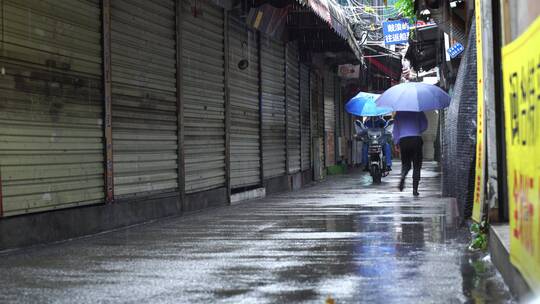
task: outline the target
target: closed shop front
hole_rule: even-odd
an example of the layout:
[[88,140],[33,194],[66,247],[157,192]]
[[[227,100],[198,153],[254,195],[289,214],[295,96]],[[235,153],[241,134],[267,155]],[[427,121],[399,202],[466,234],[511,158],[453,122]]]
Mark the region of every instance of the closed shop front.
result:
[[325,151],[325,167],[335,165],[336,150],[335,147],[335,104],[334,81],[334,76],[331,72],[326,72],[324,79],[324,111]]
[[1,183],[3,198],[3,209],[0,215],[6,216],[104,202],[104,183],[102,73],[101,24],[100,1],[83,0],[61,1],[33,1],[3,0],[2,5],[1,27],[2,37],[2,68],[4,73],[0,77],[0,128],[1,132],[0,159]]
[[222,9],[207,1],[193,0],[184,0],[182,12],[182,90],[184,126],[185,168],[186,192],[190,193],[223,187],[225,186],[225,102],[224,79],[224,14]]
[[259,128],[260,124],[259,111],[259,74],[257,39],[256,33],[248,30],[243,22],[238,18],[231,16],[229,22],[229,61],[231,117],[231,152],[231,187],[235,189],[253,186],[260,184],[260,143]]
[[177,110],[176,101],[175,0],[141,1],[113,0],[111,4],[112,21],[111,26],[112,114],[115,195],[120,198],[129,195],[173,191],[177,190]]
[[301,135],[300,131],[301,127],[300,116],[300,98],[299,61],[298,46],[294,41],[287,44],[287,54],[286,71],[287,79],[286,83],[287,123],[287,139],[288,165],[289,173],[295,173],[300,171],[301,161]]
[[286,174],[286,154],[285,91],[285,48],[283,43],[274,40],[270,38],[261,38],[261,59],[262,65],[261,69],[262,95],[262,112],[263,158],[264,178],[270,178],[280,176]]
[[309,77],[310,71],[308,66],[304,64],[300,64],[300,100],[301,122],[301,171],[309,170],[311,167],[311,115],[310,84],[309,86],[310,81]]

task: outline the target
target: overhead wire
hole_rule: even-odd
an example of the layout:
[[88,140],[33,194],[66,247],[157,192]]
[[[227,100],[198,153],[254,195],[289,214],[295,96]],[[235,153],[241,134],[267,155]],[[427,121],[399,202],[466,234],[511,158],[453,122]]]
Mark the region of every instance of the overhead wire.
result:
[[382,26],[383,22],[399,16],[397,9],[391,4],[387,6],[377,5],[372,5],[367,0],[341,0],[338,2],[335,0],[328,0],[328,3],[335,7],[339,6],[341,11],[345,14],[348,20],[350,20],[353,30],[359,34],[357,35],[363,35],[361,32],[367,33],[368,41],[372,42],[383,41]]

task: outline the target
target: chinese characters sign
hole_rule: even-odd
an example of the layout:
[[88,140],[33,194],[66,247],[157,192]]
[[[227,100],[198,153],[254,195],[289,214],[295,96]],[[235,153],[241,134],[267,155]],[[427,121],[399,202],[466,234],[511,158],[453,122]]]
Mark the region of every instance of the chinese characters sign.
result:
[[536,107],[540,96],[540,66],[540,18],[537,18],[527,31],[513,42],[504,47],[502,52],[504,93],[505,129],[507,162],[507,178],[510,226],[510,255],[511,261],[520,271],[533,289],[540,292],[540,164],[540,108]]
[[456,57],[464,51],[464,46],[460,43],[459,42],[451,46],[447,51],[448,53],[452,59]]
[[408,43],[409,31],[410,28],[409,24],[408,19],[400,19],[402,20],[389,21],[383,22],[383,27],[384,41],[386,45],[397,44],[403,44]]
[[[481,222],[483,217],[484,199],[485,175],[484,177],[486,154],[485,144],[486,136],[484,126],[484,83],[483,79],[482,36],[481,7],[480,0],[476,0],[476,8],[475,12],[476,26],[476,40],[477,62],[477,132],[476,153],[475,176],[475,186],[472,219],[477,222]],[[449,50],[453,48],[455,49],[458,44],[463,48],[462,44],[456,43]]]

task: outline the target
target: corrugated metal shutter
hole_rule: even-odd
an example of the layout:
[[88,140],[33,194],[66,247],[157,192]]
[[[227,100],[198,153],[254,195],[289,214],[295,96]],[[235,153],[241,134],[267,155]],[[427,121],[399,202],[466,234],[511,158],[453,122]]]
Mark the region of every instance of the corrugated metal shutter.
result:
[[4,0],[2,19],[2,65],[6,74],[0,76],[0,159],[3,192],[4,216],[103,202],[104,196],[104,176],[102,100],[102,63],[100,1],[34,1]]
[[335,111],[334,78],[333,74],[329,72],[325,74],[324,83],[324,119],[325,141],[326,148],[325,159],[325,165],[330,166],[335,164]]
[[304,64],[300,64],[300,82],[301,114],[301,170],[307,170],[311,168],[311,114],[310,109],[311,105],[310,94],[310,77],[309,79],[310,72],[309,67]]
[[287,135],[288,164],[289,173],[294,173],[300,171],[301,153],[300,122],[300,97],[299,68],[299,60],[298,45],[293,42],[287,43],[287,53],[286,72],[287,78],[286,82],[287,110]]
[[263,138],[263,158],[264,174],[265,178],[270,178],[286,174],[286,141],[285,118],[285,48],[283,43],[274,40],[270,38],[265,38],[261,40],[262,81],[263,115],[263,124],[262,128]]
[[[248,29],[242,21],[231,16],[229,23],[229,61],[231,116],[231,188],[237,188],[251,186],[260,184],[260,143],[259,128],[260,124],[259,117],[259,74],[257,39],[256,34]],[[249,64],[247,68],[243,70],[239,69],[238,64],[243,59],[248,60]]]
[[205,1],[195,0],[187,1],[183,0],[182,45],[183,49],[182,62],[182,86],[184,125],[185,134],[184,138],[185,154],[186,192],[191,193],[225,186],[225,121],[224,64],[224,16],[223,9]]
[[173,0],[139,1],[114,0],[111,7],[112,21],[111,27],[112,115],[115,195],[121,197],[125,195],[169,191],[174,191],[177,186],[177,126],[175,50],[175,5]]

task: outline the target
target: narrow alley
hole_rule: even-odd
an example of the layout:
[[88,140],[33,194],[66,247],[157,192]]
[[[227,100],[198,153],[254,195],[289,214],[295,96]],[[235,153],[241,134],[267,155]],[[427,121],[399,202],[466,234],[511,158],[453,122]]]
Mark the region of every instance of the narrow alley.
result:
[[397,190],[399,166],[379,185],[372,185],[370,175],[358,172],[332,177],[323,182],[292,192],[273,195],[263,199],[167,219],[47,246],[39,246],[3,254],[0,258],[0,303],[103,303],[113,302],[132,303],[293,303],[304,302],[321,303],[332,298],[337,303],[469,303],[512,303],[509,292],[485,254],[467,252],[468,232],[457,228],[456,211],[450,200],[441,198],[440,177],[434,162],[424,166],[420,198],[413,198],[409,184],[403,193]]
[[464,303],[468,304],[509,303],[540,304],[540,125],[540,0],[9,0],[0,0],[0,303],[325,303]]

